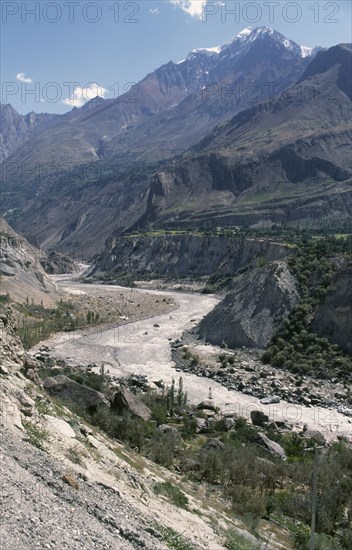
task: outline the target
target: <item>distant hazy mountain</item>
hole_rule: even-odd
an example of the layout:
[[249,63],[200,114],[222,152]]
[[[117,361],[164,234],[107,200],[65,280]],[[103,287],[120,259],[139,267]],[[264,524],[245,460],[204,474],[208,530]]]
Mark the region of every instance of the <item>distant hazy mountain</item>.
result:
[[61,118],[60,115],[46,114],[39,114],[31,112],[24,116],[19,114],[10,104],[4,104],[0,103],[0,163],[10,156],[13,151],[20,146],[33,135],[34,131],[38,131],[51,126]]
[[[148,75],[119,98],[106,100],[95,98],[80,109],[75,109],[61,117],[61,121],[52,128],[45,129],[29,141],[18,140],[18,146],[11,159],[12,164],[20,164],[25,160],[27,165],[49,164],[54,162],[64,167],[127,153],[154,160],[174,155],[173,150],[183,149],[196,142],[216,124],[255,103],[280,92],[300,77],[315,51],[299,46],[271,28],[245,29],[231,41],[219,47],[193,50],[186,59],[177,63],[169,62]],[[7,126],[2,129],[6,141]]]

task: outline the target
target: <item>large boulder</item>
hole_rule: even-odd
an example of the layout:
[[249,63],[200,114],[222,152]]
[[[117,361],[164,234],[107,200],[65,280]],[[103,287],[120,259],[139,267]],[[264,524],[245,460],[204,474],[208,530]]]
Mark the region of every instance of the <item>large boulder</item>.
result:
[[208,451],[216,451],[223,450],[224,448],[224,443],[222,443],[219,439],[215,438],[211,438],[213,439],[209,439],[202,448],[203,450]]
[[165,434],[169,435],[169,437],[173,439],[177,442],[181,442],[182,441],[182,437],[179,431],[175,428],[166,424],[162,424],[158,426],[157,431],[161,433],[161,434]]
[[116,392],[112,400],[112,409],[116,411],[118,414],[122,415],[127,412],[132,414],[132,415],[147,421],[151,419],[151,412],[149,408],[137,397],[129,390],[126,388],[119,388]]
[[260,400],[260,403],[263,404],[267,405],[272,404],[276,404],[280,403],[280,397],[273,395],[272,396],[268,396]]
[[196,408],[199,410],[217,412],[217,408],[216,406],[213,402],[209,401],[203,401],[199,403]]
[[250,414],[252,422],[253,425],[262,427],[263,426],[267,423],[269,422],[269,418],[266,414],[261,411],[257,410],[253,410]]
[[103,406],[110,407],[110,403],[106,396],[100,392],[78,383],[63,375],[57,375],[57,376],[45,379],[43,386],[45,390],[51,395],[57,397],[61,400],[78,406],[86,410],[91,413],[95,412],[97,408]]
[[264,447],[272,454],[280,457],[281,459],[286,460],[287,457],[285,451],[281,445],[269,439],[266,435],[262,433],[258,433],[258,444]]

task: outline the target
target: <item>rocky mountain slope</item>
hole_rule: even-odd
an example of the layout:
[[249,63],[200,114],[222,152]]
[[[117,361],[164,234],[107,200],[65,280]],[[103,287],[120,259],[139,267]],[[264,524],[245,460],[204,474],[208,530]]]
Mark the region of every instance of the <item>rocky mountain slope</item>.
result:
[[53,301],[57,297],[55,285],[51,281],[45,272],[41,264],[45,259],[45,254],[40,250],[29,244],[27,240],[20,236],[10,228],[6,221],[0,218],[0,260],[1,294],[10,294],[12,300],[22,303],[33,299],[35,303],[43,302],[46,306]]
[[[153,72],[131,90],[115,100],[91,100],[83,108],[71,110],[55,127],[41,132],[18,148],[3,166],[2,209],[16,228],[28,236],[35,235],[46,248],[54,247],[67,253],[70,248],[96,240],[96,247],[101,248],[107,237],[115,230],[124,231],[143,216],[148,195],[149,175],[159,167],[159,163],[182,152],[202,138],[217,124],[259,101],[278,95],[301,76],[311,59],[301,47],[269,28],[259,28],[241,33],[228,43],[218,48],[194,50],[180,63],[169,63]],[[196,167],[191,171],[197,174],[197,178],[203,179],[202,173]]]
[[351,80],[349,76],[352,56],[351,45],[339,45],[317,55],[299,82],[290,88],[278,100],[264,102],[237,115],[226,124],[218,126],[191,151],[187,158],[180,158],[166,166],[152,177],[146,211],[140,221],[141,225],[154,222],[175,225],[209,224],[216,219],[216,224],[251,225],[261,222],[269,223],[310,224],[349,220],[351,216],[352,201],[351,188],[352,164],[350,152],[351,126],[350,120],[351,104]]
[[51,127],[61,119],[60,115],[44,113],[39,114],[34,112],[31,112],[24,116],[19,114],[10,104],[4,104],[0,103],[0,164],[4,161],[19,147],[36,133],[47,128]]
[[[97,160],[118,153],[150,153],[151,144],[160,140],[158,158],[165,158],[165,149],[179,148],[183,149],[196,142],[215,124],[241,110],[250,104],[282,90],[300,77],[314,53],[310,51],[308,57],[298,45],[272,29],[264,28],[252,29],[249,33],[241,33],[228,43],[218,48],[193,50],[181,63],[170,62],[157,69],[117,98],[109,100],[92,100],[81,109],[76,109],[63,117],[59,125],[28,142],[12,156],[11,163],[17,165],[25,159],[30,165],[51,163],[72,165]],[[252,99],[248,87],[258,88],[260,97]],[[167,135],[169,139],[167,148],[164,140]],[[232,85],[238,87],[235,96]],[[160,147],[163,151],[160,157]]]
[[265,348],[280,325],[297,303],[299,298],[294,277],[290,273],[284,261],[273,263],[240,275],[234,279],[232,285],[233,289],[225,297],[201,322],[199,326],[199,335],[210,343],[218,345],[226,344],[230,348],[239,348],[244,346],[248,348]]

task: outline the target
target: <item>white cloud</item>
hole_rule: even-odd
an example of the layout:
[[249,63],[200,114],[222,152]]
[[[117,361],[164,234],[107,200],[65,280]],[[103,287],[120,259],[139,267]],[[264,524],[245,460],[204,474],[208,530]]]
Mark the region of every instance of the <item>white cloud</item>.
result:
[[19,73],[16,75],[16,79],[22,83],[32,83],[32,79],[28,77],[25,76],[25,73]]
[[74,88],[73,94],[67,99],[63,100],[63,103],[72,107],[80,107],[84,105],[88,101],[95,98],[97,96],[104,98],[106,93],[109,92],[105,88],[95,83],[91,83],[85,87],[78,86]]
[[202,18],[203,11],[203,7],[207,0],[169,0],[172,4],[180,8],[186,13],[192,17],[200,19]]
[[153,15],[158,16],[160,14],[160,10],[156,7],[157,8],[153,8],[149,9],[149,13]]

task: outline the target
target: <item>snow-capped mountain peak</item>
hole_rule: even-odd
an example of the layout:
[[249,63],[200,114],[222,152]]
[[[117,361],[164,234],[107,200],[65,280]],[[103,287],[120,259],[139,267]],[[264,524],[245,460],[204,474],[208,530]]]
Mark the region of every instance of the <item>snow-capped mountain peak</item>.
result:
[[263,39],[268,36],[280,44],[286,49],[290,51],[294,51],[303,58],[312,56],[317,49],[304,46],[300,46],[295,42],[286,38],[284,35],[270,27],[246,27],[239,32],[234,38],[222,45],[208,48],[199,48],[192,50],[184,60],[177,62],[180,64],[193,59],[199,55],[205,55],[216,58],[220,55],[233,55],[237,52],[238,53],[244,48],[248,47],[259,39]]

